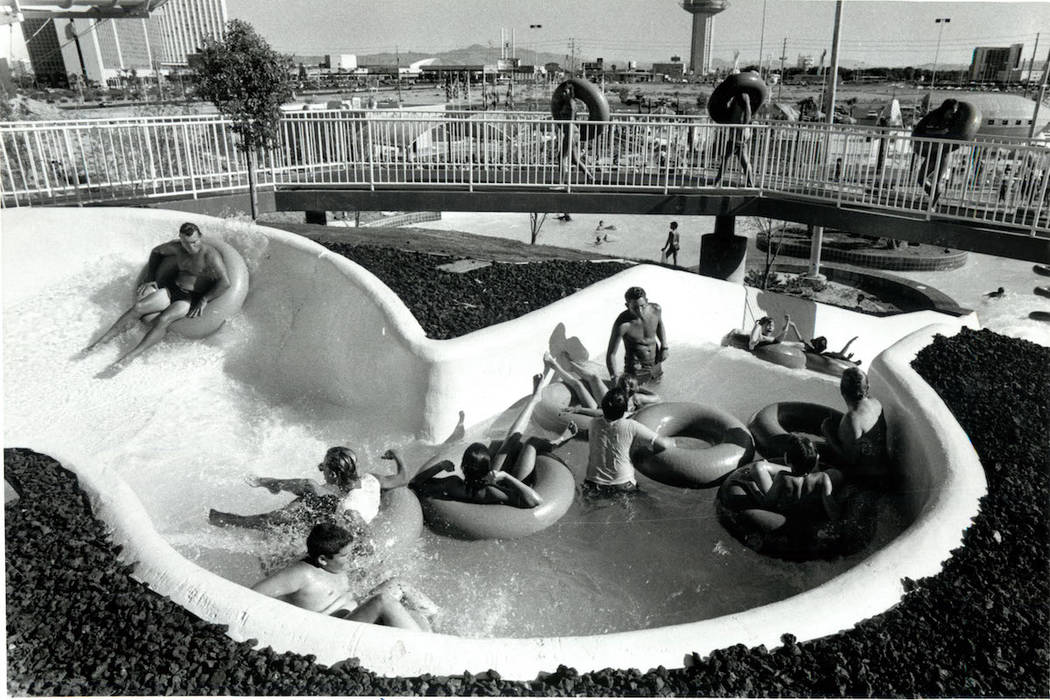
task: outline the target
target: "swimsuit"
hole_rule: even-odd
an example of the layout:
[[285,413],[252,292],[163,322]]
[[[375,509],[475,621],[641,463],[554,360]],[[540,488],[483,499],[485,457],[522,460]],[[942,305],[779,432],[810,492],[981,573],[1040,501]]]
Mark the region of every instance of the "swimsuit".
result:
[[175,283],[171,283],[163,288],[168,292],[171,303],[182,301],[188,301],[193,307],[203,296],[203,294],[192,290],[186,290],[179,286]]
[[857,467],[874,468],[880,470],[884,469],[887,458],[886,451],[886,425],[884,416],[881,412],[875,425],[854,441],[857,457]]

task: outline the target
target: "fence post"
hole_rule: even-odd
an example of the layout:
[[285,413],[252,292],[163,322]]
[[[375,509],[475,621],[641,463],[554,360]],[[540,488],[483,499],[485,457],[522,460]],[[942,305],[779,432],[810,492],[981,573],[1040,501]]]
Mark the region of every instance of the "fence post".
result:
[[374,159],[373,152],[374,139],[373,132],[373,119],[366,117],[367,135],[367,153],[369,173],[369,180],[370,190],[375,191],[375,186]]
[[942,150],[945,145],[941,142],[934,144],[936,147],[936,162],[933,180],[931,182],[930,192],[928,202],[926,209],[926,219],[931,221],[935,206],[935,200],[940,193],[939,189],[942,157]]

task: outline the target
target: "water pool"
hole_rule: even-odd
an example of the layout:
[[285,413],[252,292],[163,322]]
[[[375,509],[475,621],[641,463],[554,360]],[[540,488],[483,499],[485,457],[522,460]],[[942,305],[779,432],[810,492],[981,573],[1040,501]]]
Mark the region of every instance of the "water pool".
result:
[[[209,507],[248,513],[267,510],[287,500],[244,485],[243,475],[315,476],[317,460],[329,444],[351,443],[374,469],[389,468],[376,457],[388,446],[410,444],[410,435],[390,433],[382,416],[303,398],[258,380],[249,357],[266,350],[271,338],[292,331],[276,325],[279,314],[251,307],[204,343],[171,338],[116,378],[101,381],[94,375],[127,348],[128,337],[83,360],[76,352],[113,320],[125,303],[138,266],[120,257],[107,257],[80,273],[4,307],[5,432],[7,445],[59,444],[80,463],[111,465],[139,496],[159,533],[187,558],[240,584],[250,584],[288,552],[288,543],[235,530],[219,530],[206,524]],[[628,503],[576,504],[555,527],[528,539],[503,542],[461,542],[426,533],[416,545],[384,563],[383,573],[396,573],[414,581],[447,609],[439,631],[468,636],[524,637],[582,635],[648,628],[721,616],[790,597],[836,577],[871,552],[830,563],[790,564],[757,556],[725,533],[714,518],[713,491],[682,491],[643,480],[646,495]],[[744,420],[767,403],[790,399],[839,405],[836,382],[825,377],[774,367],[730,348],[677,346],[663,383],[665,398],[714,403]],[[872,548],[888,541],[903,528],[898,519],[888,516]],[[574,442],[564,454],[579,476],[585,457],[585,445]],[[478,427],[470,437],[500,432],[510,412]],[[253,293],[264,294],[281,280],[253,277]],[[415,445],[407,454],[409,463],[418,466],[427,451]],[[521,376],[522,394],[528,391],[530,376]]]

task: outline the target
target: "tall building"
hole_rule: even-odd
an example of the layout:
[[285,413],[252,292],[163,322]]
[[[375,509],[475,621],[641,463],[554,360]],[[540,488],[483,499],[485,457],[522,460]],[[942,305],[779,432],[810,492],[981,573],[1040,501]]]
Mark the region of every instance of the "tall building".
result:
[[974,49],[969,74],[970,81],[991,82],[1006,82],[1014,79],[1013,74],[1021,68],[1021,56],[1024,44],[1014,44],[1008,47],[978,47]]
[[225,36],[225,26],[228,19],[226,0],[169,0],[158,13],[163,27],[163,63],[184,67],[187,63],[187,56],[196,52],[202,47],[204,38],[221,39]]
[[67,71],[57,26],[57,20],[50,18],[26,18],[21,25],[27,51],[34,75],[39,83],[59,87],[68,86],[68,72],[80,73],[79,66],[75,63],[72,71]]
[[697,75],[703,75],[709,72],[711,68],[711,51],[713,36],[713,16],[722,11],[728,6],[728,0],[682,0],[682,8],[693,15],[692,20],[692,31],[690,57],[690,70]]

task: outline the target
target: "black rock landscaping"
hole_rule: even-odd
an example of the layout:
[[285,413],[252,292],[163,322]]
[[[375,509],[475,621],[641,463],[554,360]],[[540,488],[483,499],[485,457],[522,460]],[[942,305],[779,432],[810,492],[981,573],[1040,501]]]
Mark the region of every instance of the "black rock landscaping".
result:
[[[963,542],[936,576],[906,583],[907,593],[896,607],[840,634],[804,643],[796,643],[786,622],[782,646],[773,650],[735,646],[714,652],[683,669],[607,669],[583,674],[562,665],[528,683],[505,681],[496,672],[405,678],[379,677],[350,660],[331,667],[318,665],[312,657],[261,649],[226,638],[223,627],[200,620],[129,576],[135,565],[121,563],[103,524],[96,520],[74,476],[49,457],[24,449],[4,449],[5,473],[20,483],[24,496],[6,508],[6,545],[8,692],[13,695],[404,695],[939,697],[1046,697],[1050,682],[1050,590],[1047,474],[1050,463],[1050,349],[987,331],[964,330],[952,338],[940,337],[918,354],[913,366],[943,398],[974,444],[987,474],[989,490]],[[360,247],[347,253],[375,273],[403,297],[432,338],[459,335],[542,306],[615,271],[603,263],[591,274],[587,262],[492,266],[450,281],[434,274],[432,256]]]

